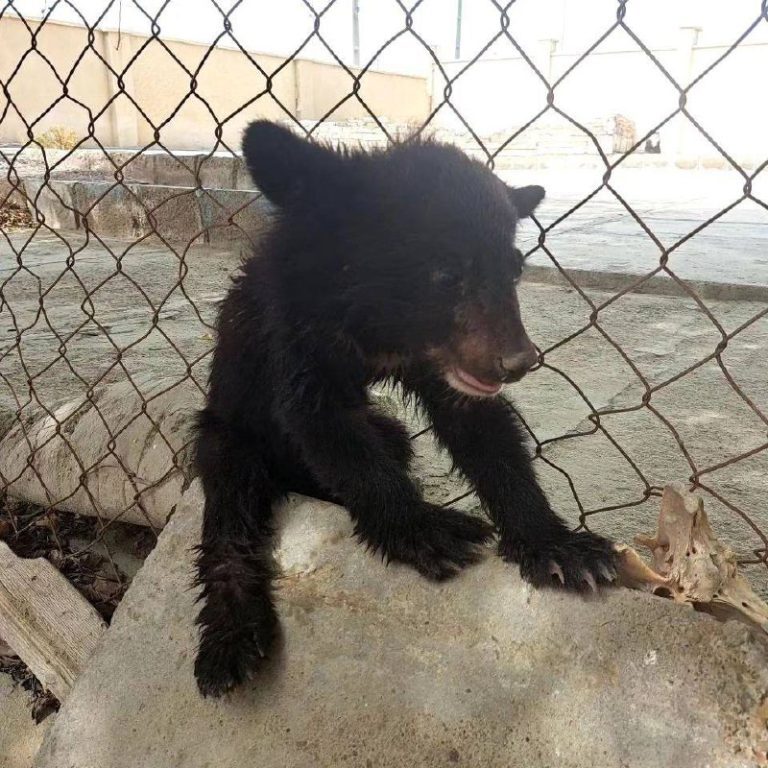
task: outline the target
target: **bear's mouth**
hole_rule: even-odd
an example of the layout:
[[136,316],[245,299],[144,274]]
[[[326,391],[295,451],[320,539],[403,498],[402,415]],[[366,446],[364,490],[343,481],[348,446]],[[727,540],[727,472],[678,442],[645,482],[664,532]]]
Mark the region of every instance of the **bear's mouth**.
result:
[[472,396],[487,397],[491,397],[498,394],[502,386],[502,382],[489,382],[480,379],[458,366],[454,366],[447,370],[445,376],[447,381],[450,386],[458,391]]

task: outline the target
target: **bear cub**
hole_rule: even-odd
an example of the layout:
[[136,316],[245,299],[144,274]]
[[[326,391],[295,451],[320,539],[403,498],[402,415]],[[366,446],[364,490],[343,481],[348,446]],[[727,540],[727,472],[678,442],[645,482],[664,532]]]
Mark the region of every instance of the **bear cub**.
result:
[[[573,532],[552,509],[535,476],[522,427],[512,404],[500,393],[503,385],[519,380],[537,361],[537,352],[523,325],[516,290],[524,262],[514,243],[517,221],[531,215],[545,195],[541,186],[511,187],[455,147],[413,137],[376,152],[337,149],[312,143],[275,124],[260,120],[246,128],[243,153],[254,182],[276,209],[276,220],[234,282],[220,310],[207,404],[197,420],[196,461],[205,492],[203,535],[197,558],[197,582],[201,585],[200,640],[195,672],[201,694],[218,696],[257,672],[275,636],[278,620],[273,599],[272,511],[275,503],[291,491],[332,500],[348,508],[358,540],[385,560],[408,564],[428,579],[443,580],[479,559],[485,544],[496,537],[501,558],[518,565],[522,576],[536,586],[552,585],[580,592],[615,580],[616,557],[611,542],[588,531]],[[367,386],[387,380],[397,383],[428,417],[436,439],[450,453],[454,466],[474,488],[490,521],[425,502],[407,473],[413,452],[404,425],[372,407]]]

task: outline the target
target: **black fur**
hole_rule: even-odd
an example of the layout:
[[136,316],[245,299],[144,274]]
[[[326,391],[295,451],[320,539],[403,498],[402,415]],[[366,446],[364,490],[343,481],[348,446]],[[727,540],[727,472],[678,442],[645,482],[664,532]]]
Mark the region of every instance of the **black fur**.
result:
[[360,541],[387,560],[407,563],[429,579],[444,579],[477,560],[495,530],[481,519],[424,502],[407,474],[412,449],[403,426],[371,408],[366,386],[385,379],[397,380],[428,414],[438,440],[451,453],[455,466],[473,484],[498,533],[500,555],[520,564],[522,575],[538,586],[562,582],[573,591],[613,579],[615,562],[610,542],[587,532],[572,533],[552,510],[536,480],[514,408],[495,392],[502,382],[517,381],[536,361],[536,352],[522,325],[515,289],[523,262],[513,243],[517,219],[531,214],[544,195],[542,187],[508,188],[483,166],[452,147],[413,139],[372,154],[339,151],[307,142],[276,125],[257,121],[245,133],[243,151],[254,181],[278,209],[278,220],[256,255],[244,265],[221,309],[207,405],[198,422],[197,461],[206,496],[203,536],[198,559],[198,581],[202,586],[201,637],[195,672],[202,694],[219,695],[252,675],[268,652],[279,626],[271,594],[275,571],[271,549],[273,503],[292,490],[337,501],[348,508]]

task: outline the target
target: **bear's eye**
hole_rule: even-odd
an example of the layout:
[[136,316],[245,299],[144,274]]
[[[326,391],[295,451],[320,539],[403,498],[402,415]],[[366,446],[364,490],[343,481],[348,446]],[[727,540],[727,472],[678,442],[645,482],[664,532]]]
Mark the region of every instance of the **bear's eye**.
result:
[[440,269],[432,273],[431,278],[432,283],[442,288],[451,288],[456,286],[460,283],[461,279],[460,275],[456,272],[448,269]]
[[523,255],[520,250],[513,246],[512,251],[512,263],[511,267],[512,279],[514,285],[517,286],[521,279],[525,261]]
[[516,285],[521,281],[524,264],[524,258],[521,251],[515,247],[512,248],[513,253],[512,255],[513,259],[512,274],[513,284]]

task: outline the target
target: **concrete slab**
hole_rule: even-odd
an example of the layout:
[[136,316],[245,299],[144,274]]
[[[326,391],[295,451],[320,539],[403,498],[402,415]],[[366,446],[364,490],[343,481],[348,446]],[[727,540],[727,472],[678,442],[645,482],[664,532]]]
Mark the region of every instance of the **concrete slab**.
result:
[[275,209],[260,193],[253,191],[226,189],[206,189],[201,191],[199,198],[203,224],[207,241],[213,245],[240,244],[245,250],[245,255],[249,254],[270,222]]
[[[154,233],[164,240],[171,241],[184,245],[190,244],[196,240],[204,238],[202,219],[198,199],[198,192],[188,187],[132,184],[128,186],[135,197],[139,216],[143,216],[146,222],[142,235]],[[107,221],[102,235],[113,235],[113,229]]]
[[[744,199],[744,178],[734,171],[678,171],[667,169],[639,169],[620,166],[610,178],[611,189],[601,187],[605,169],[509,171],[500,174],[506,182],[515,185],[531,183],[542,184],[548,191],[548,196],[537,211],[537,219],[546,228],[546,247],[565,269],[627,275],[625,283],[658,267],[662,250],[633,217],[627,205],[666,248],[671,248],[684,237],[694,232],[695,236],[671,252],[668,265],[680,278],[703,283],[732,284],[763,287],[768,284],[768,261],[765,256],[768,239],[768,178],[760,174],[752,184],[752,199]],[[531,222],[524,222],[519,231],[520,246],[526,249],[536,247],[540,234],[539,228]],[[539,250],[529,261],[534,266],[551,266],[550,257]],[[718,217],[713,223],[704,226],[712,217]],[[586,203],[581,201],[599,190]]]
[[460,765],[654,768],[673,765],[679,768],[747,768],[763,755],[768,657],[740,625],[725,624],[646,595],[619,591],[591,600],[529,590],[509,567],[492,557],[444,586],[428,583],[403,567],[386,567],[353,542],[346,512],[325,503],[299,499],[285,506],[280,514],[278,555],[284,572],[277,595],[284,629],[281,645],[265,673],[223,701],[201,700],[193,682],[195,591],[190,588],[191,549],[200,537],[200,490],[195,482],[118,609],[109,632],[65,704],[38,755],[36,768],[114,768],[139,765],[228,766],[431,766]]
[[238,188],[236,183],[238,167],[241,163],[241,159],[230,154],[224,155],[215,153],[210,155],[200,155],[197,160],[197,175],[200,184],[203,188],[213,190],[230,190]]
[[74,196],[74,188],[72,184],[63,181],[53,180],[46,182],[40,177],[25,179],[24,186],[26,197],[26,204],[33,221],[55,230],[72,230],[80,227],[80,220],[77,203]]

